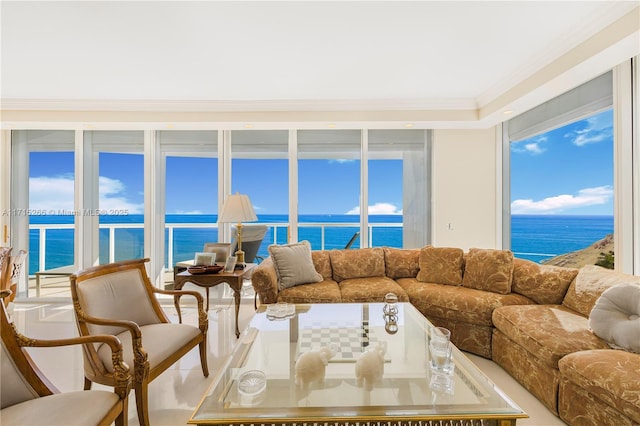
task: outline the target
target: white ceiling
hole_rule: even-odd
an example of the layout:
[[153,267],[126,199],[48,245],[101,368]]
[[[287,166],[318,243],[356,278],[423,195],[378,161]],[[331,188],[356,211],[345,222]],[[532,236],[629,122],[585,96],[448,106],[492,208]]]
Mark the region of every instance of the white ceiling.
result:
[[383,1],[373,2],[303,1],[289,2],[199,1],[193,2],[141,1],[10,2],[1,1],[2,51],[0,96],[4,109],[21,101],[83,101],[208,102],[255,110],[259,104],[298,105],[299,109],[339,110],[356,104],[361,109],[479,109],[493,101],[639,5],[639,1],[503,1],[497,2],[475,1]]

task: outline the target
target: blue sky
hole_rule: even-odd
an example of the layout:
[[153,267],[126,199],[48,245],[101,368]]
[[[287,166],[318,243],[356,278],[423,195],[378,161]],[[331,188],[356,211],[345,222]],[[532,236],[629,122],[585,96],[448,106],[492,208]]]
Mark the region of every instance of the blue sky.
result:
[[613,114],[611,109],[576,122],[522,141],[511,142],[511,214],[559,214],[582,215],[613,215]]
[[[613,215],[613,158],[612,111],[608,110],[590,117],[534,137],[511,143],[511,209],[513,214]],[[299,214],[355,214],[359,212],[360,162],[352,160],[299,160]],[[217,160],[213,158],[169,157],[167,161],[167,214],[212,214],[217,211]],[[258,214],[286,214],[288,210],[288,160],[235,159],[232,165],[232,192],[248,193]],[[139,154],[124,154],[102,153],[100,157],[100,209],[127,209],[130,214],[143,214],[143,157]],[[31,153],[30,174],[30,209],[73,210],[73,153],[65,152]],[[369,164],[369,210],[371,214],[400,214],[402,210],[402,162],[398,160],[371,160]]]

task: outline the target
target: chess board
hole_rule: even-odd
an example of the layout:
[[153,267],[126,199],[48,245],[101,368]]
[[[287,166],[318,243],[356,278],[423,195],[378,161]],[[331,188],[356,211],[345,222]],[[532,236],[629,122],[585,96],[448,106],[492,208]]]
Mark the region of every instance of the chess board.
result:
[[301,329],[298,341],[298,355],[305,352],[327,346],[335,345],[338,352],[329,362],[355,362],[363,352],[367,351],[370,345],[374,345],[379,341],[373,329],[370,329],[368,321],[362,321],[358,323],[347,324],[338,321],[313,324],[310,327]]

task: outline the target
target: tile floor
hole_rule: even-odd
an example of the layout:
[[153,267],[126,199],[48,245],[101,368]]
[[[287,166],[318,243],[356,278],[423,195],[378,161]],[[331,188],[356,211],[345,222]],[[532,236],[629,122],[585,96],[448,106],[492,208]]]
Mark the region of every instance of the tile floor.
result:
[[[150,416],[152,425],[185,425],[216,374],[225,357],[229,354],[236,340],[233,330],[233,307],[230,302],[218,303],[213,299],[209,317],[209,345],[208,358],[210,374],[209,378],[204,378],[201,372],[197,348],[189,353],[150,384],[149,391]],[[64,302],[15,303],[13,318],[19,330],[30,337],[49,338],[69,337],[77,334],[73,317],[72,304]],[[518,425],[554,426],[565,425],[504,371],[492,361],[468,354],[472,361],[528,414],[529,418],[518,421]],[[80,348],[31,348],[31,355],[43,371],[62,392],[82,389],[83,380],[82,357]],[[248,297],[243,301],[240,311],[240,329],[244,328],[253,314],[253,298]],[[132,391],[129,406],[129,425],[139,425]],[[196,325],[197,321],[194,308],[186,307],[182,310],[184,321]],[[163,304],[171,321],[177,321],[177,315],[172,303],[168,300]]]

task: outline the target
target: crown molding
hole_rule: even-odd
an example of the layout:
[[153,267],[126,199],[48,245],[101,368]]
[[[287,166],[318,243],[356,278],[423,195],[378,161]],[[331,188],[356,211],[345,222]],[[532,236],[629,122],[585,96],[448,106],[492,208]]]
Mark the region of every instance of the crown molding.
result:
[[1,110],[31,111],[128,111],[151,112],[282,112],[289,111],[293,112],[312,111],[395,111],[418,110],[464,110],[477,109],[477,105],[474,99],[449,99],[431,100],[411,99],[333,100],[269,100],[225,101],[203,100],[114,100],[82,99],[0,99]]

